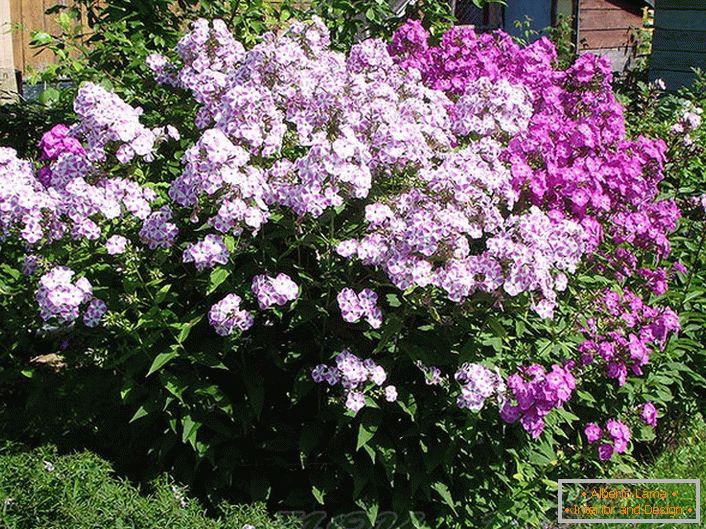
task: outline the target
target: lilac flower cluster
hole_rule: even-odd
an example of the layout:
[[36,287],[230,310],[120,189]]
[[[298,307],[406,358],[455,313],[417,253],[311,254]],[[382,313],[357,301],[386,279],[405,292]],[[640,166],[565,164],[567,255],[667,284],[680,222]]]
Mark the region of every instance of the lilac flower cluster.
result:
[[[473,190],[471,180],[482,173],[482,165],[457,163],[466,153],[453,154],[454,161],[428,176],[432,185],[428,194],[416,190],[400,195],[393,203],[368,206],[366,214],[370,233],[361,239],[344,241],[336,250],[343,256],[356,255],[364,264],[382,267],[398,288],[433,285],[443,289],[452,301],[460,302],[479,291],[499,294],[500,288],[506,295],[515,296],[524,292],[536,292],[540,295],[533,305],[534,311],[545,317],[550,317],[556,304],[557,292],[565,290],[567,282],[566,273],[574,272],[584,252],[584,231],[578,223],[555,216],[551,218],[534,206],[524,214],[503,218],[500,212],[501,205],[479,190]],[[485,251],[471,254],[470,241],[485,238]],[[447,204],[440,200],[439,195],[449,197]],[[435,178],[442,172],[444,180]],[[489,170],[487,174],[498,177]]]
[[468,83],[453,108],[452,117],[452,129],[458,136],[466,136],[473,134],[483,137],[495,135],[512,137],[527,129],[534,112],[528,91],[521,85],[513,85],[506,79],[501,79],[494,82],[487,77],[481,77]]
[[106,240],[106,250],[109,255],[118,255],[124,253],[127,247],[128,242],[126,238],[120,235],[113,235]]
[[631,438],[631,433],[629,428],[619,420],[615,419],[608,419],[605,424],[605,430],[595,423],[587,423],[584,429],[584,433],[589,443],[592,444],[603,441],[598,447],[598,452],[599,458],[603,461],[611,459],[614,453],[623,453],[627,450],[628,444]]
[[[155,192],[125,178],[107,176],[90,156],[90,148],[84,149],[78,138],[95,143],[106,136],[105,127],[110,115],[123,111],[126,104],[113,95],[106,100],[94,100],[86,94],[93,92],[93,98],[102,97],[103,90],[88,84],[80,88],[91,103],[85,104],[78,124],[71,128],[65,125],[57,125],[45,134],[40,142],[41,158],[46,164],[36,175],[30,162],[19,160],[13,150],[0,147],[0,231],[5,237],[14,232],[29,245],[34,246],[59,240],[68,235],[75,239],[98,240],[102,233],[100,220],[112,220],[131,215],[144,221],[150,214],[152,203],[156,197]],[[111,130],[117,134],[120,124],[112,121]],[[131,123],[127,126],[141,130],[142,125]]]
[[589,318],[584,333],[588,338],[580,344],[581,362],[584,366],[599,361],[604,364],[609,378],[616,379],[619,385],[625,385],[629,371],[638,376],[642,375],[642,367],[648,363],[653,350],[662,347],[670,334],[680,329],[679,318],[673,310],[667,307],[656,307],[646,304],[641,297],[626,289],[622,294],[612,290],[605,291],[596,302],[594,317]]
[[201,137],[194,146],[188,149],[183,158],[185,170],[171,185],[169,195],[177,204],[187,207],[197,207],[200,197],[208,198],[219,193],[219,208],[215,216],[210,219],[211,224],[221,233],[232,232],[239,236],[242,231],[241,225],[246,225],[256,232],[267,219],[268,210],[264,201],[265,191],[265,178],[261,169],[247,164],[251,157],[244,148],[234,145],[220,129],[208,129]]
[[150,249],[165,248],[169,248],[174,244],[178,231],[176,224],[172,222],[172,210],[167,205],[158,210],[153,212],[144,220],[142,227],[138,233],[143,243],[147,245]]
[[[44,187],[34,174],[30,162],[18,159],[14,150],[0,146],[0,236],[4,239],[10,236],[16,229],[20,236],[27,244],[36,244],[43,236],[44,232],[43,221],[46,216],[51,216],[57,207],[56,200],[44,192]],[[57,231],[64,231],[57,227]]]
[[507,380],[507,384],[515,403],[508,399],[499,413],[505,422],[514,423],[519,419],[522,426],[534,439],[540,436],[544,429],[545,425],[544,419],[552,409],[561,407],[570,399],[576,386],[576,380],[570,370],[566,367],[554,364],[548,373],[543,366],[536,364],[520,368],[518,372],[509,376]]
[[[365,384],[370,383],[381,388],[387,379],[387,374],[384,369],[371,359],[363,360],[345,349],[335,357],[335,366],[329,366],[325,364],[319,364],[312,370],[311,377],[317,383],[326,383],[330,386],[340,385],[344,388],[346,395],[345,406],[355,414],[365,405]],[[397,391],[395,386],[387,385],[383,391],[384,398],[389,402],[394,402],[397,398]]]
[[218,264],[224,265],[228,263],[229,252],[221,236],[208,234],[204,239],[198,242],[190,244],[183,253],[183,262],[187,263],[193,262],[197,270],[201,271],[208,268],[212,268]]
[[370,326],[376,329],[380,327],[383,321],[381,309],[377,305],[378,297],[376,293],[370,289],[364,289],[357,293],[353,290],[349,288],[344,288],[337,294],[337,300],[343,320],[353,324],[364,317]]
[[[348,57],[328,49],[329,35],[320,19],[309,23],[294,22],[282,35],[264,35],[262,42],[247,52],[228,35],[222,22],[197,21],[177,49],[183,66],[179,68],[168,65],[162,57],[150,59],[161,77],[172,68],[179,85],[191,90],[202,107],[197,122],[212,126],[184,157],[185,173],[172,184],[170,196],[181,205],[196,206],[211,197],[217,196],[216,215],[209,220],[218,231],[239,233],[244,225],[256,230],[266,221],[271,207],[284,206],[300,214],[320,215],[326,208],[342,205],[346,198],[366,198],[375,178],[412,165],[427,165],[440,150],[449,150],[453,143],[446,109],[450,102],[440,93],[426,88],[414,80],[415,76],[394,65],[382,41],[367,41],[355,46]],[[287,132],[303,153],[298,157],[280,158]],[[276,159],[264,173],[253,157]]]
[[461,392],[457,399],[457,404],[459,408],[466,408],[472,411],[480,411],[483,407],[486,400],[494,396],[499,405],[504,404],[506,389],[504,380],[499,374],[482,365],[473,363],[464,363],[454,375],[456,381],[461,384]]
[[275,305],[282,306],[291,301],[297,299],[299,291],[297,284],[286,274],[281,273],[274,277],[263,275],[258,275],[253,278],[251,288],[257,299],[260,309],[265,310]]
[[208,315],[210,324],[219,336],[227,336],[233,333],[236,329],[243,332],[251,328],[254,323],[254,319],[252,315],[246,311],[240,308],[241,298],[236,294],[231,293],[226,296],[220,301],[212,306]]
[[228,76],[243,57],[245,51],[242,45],[236,41],[222,20],[214,20],[211,25],[206,19],[200,19],[193,22],[190,31],[177,43],[177,51],[184,64],[179,70],[163,56],[155,54],[149,56],[147,64],[153,71],[158,82],[168,85],[177,86],[191,91],[195,98],[202,106],[197,115],[197,125],[201,128],[205,128],[212,122],[217,111],[218,102],[225,92]]
[[88,304],[84,317],[84,323],[91,328],[97,325],[107,310],[104,302],[93,297],[93,289],[91,283],[85,278],[81,278],[74,282],[73,278],[75,274],[71,269],[58,265],[42,275],[39,281],[39,286],[35,298],[39,306],[41,319],[48,322],[54,320],[60,324],[71,323],[77,319],[82,306]]
[[100,322],[107,311],[107,304],[102,300],[95,298],[91,300],[86,308],[83,318],[84,324],[88,327],[96,327]]
[[425,384],[431,386],[440,386],[446,382],[446,377],[442,374],[441,369],[435,366],[428,366],[420,361],[416,361],[415,366],[423,373],[424,377]]
[[139,121],[143,109],[131,107],[118,96],[93,83],[85,83],[79,89],[74,104],[74,110],[81,120],[73,133],[85,137],[87,158],[91,161],[104,161],[107,155],[106,148],[113,145],[118,146],[115,155],[121,163],[127,163],[137,155],[148,161],[152,159],[155,145],[160,136],[159,132],[146,127]]

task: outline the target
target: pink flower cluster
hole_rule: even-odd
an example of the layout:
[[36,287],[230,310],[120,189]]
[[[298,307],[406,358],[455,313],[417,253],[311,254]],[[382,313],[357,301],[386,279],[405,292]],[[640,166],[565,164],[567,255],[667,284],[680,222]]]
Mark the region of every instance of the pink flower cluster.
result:
[[378,295],[370,289],[364,289],[357,293],[352,289],[348,288],[344,288],[337,294],[337,300],[343,320],[353,324],[364,317],[370,326],[376,329],[380,327],[382,323],[382,313],[380,309],[377,305]]
[[[331,386],[340,384],[346,392],[345,406],[355,414],[365,406],[365,384],[370,383],[381,388],[387,379],[387,374],[384,369],[371,359],[363,360],[345,349],[335,357],[335,366],[329,366],[325,364],[320,364],[313,369],[311,375],[313,380],[317,383],[326,383]],[[394,402],[397,398],[397,391],[395,386],[387,385],[383,391],[384,398],[389,402]]]
[[[68,126],[64,124],[57,124],[42,136],[39,144],[40,152],[40,160],[52,162],[58,159],[61,154],[65,153],[69,153],[80,156],[85,155],[85,151],[82,145],[77,139],[70,135],[70,130]],[[52,171],[50,165],[45,165],[38,170],[37,177],[45,187],[50,187]]]
[[593,444],[602,440],[604,441],[598,446],[598,451],[599,459],[605,461],[611,459],[614,453],[623,453],[627,450],[628,444],[631,438],[631,433],[629,428],[619,420],[615,419],[608,419],[605,424],[605,432],[600,426],[595,423],[588,423],[584,429],[584,433],[589,443]]
[[655,428],[657,424],[657,410],[653,403],[648,401],[642,407],[640,414],[641,420],[647,425],[653,428]]
[[507,385],[515,403],[508,399],[500,411],[501,418],[508,423],[513,423],[519,419],[524,429],[535,439],[541,435],[545,426],[544,419],[552,409],[561,407],[570,399],[576,386],[576,381],[570,370],[555,363],[549,373],[541,365],[534,364],[520,368],[518,372],[509,376],[507,380]]
[[208,315],[210,324],[219,336],[227,336],[233,333],[236,329],[243,332],[251,328],[254,323],[254,319],[252,315],[239,307],[242,300],[237,294],[231,293],[226,296],[220,301],[212,306]]
[[90,327],[95,327],[99,322],[107,310],[105,303],[94,298],[92,285],[85,277],[73,282],[74,271],[66,267],[58,266],[43,274],[39,281],[39,286],[35,297],[40,309],[40,315],[43,320],[48,322],[54,320],[60,324],[71,323],[77,319],[82,306],[88,304],[84,317],[84,323]]
[[253,278],[252,283],[252,291],[256,296],[260,309],[265,310],[275,305],[282,306],[291,301],[297,299],[299,291],[297,284],[286,274],[281,273],[274,277],[263,275],[258,275]]
[[[442,90],[457,100],[456,109],[464,118],[460,125],[477,130],[504,129],[493,122],[516,106],[515,119],[503,119],[511,126],[518,125],[503,146],[502,159],[510,165],[513,189],[546,212],[556,212],[580,223],[588,236],[587,249],[592,251],[605,241],[617,245],[621,251],[604,255],[609,265],[605,272],[617,274],[619,278],[630,277],[636,270],[626,264],[640,251],[663,258],[669,253],[668,234],[675,229],[679,211],[671,200],[659,200],[657,186],[663,176],[665,144],[660,140],[626,139],[622,107],[612,93],[610,67],[606,59],[584,54],[566,71],[555,69],[556,51],[545,37],[523,48],[502,32],[478,35],[469,27],[457,27],[444,34],[438,46],[430,46],[428,34],[417,21],[410,21],[396,32],[389,47],[396,62],[405,68],[419,72],[428,86]],[[481,102],[488,92],[497,96],[491,117],[484,118]],[[469,105],[472,114],[481,111],[475,118],[465,118],[462,109]],[[526,114],[523,101],[533,108]]]
[[642,367],[648,363],[652,351],[656,348],[662,347],[670,334],[680,329],[679,318],[673,310],[667,307],[656,307],[648,305],[638,296],[629,290],[624,290],[622,294],[608,289],[597,301],[594,308],[595,316],[589,319],[584,333],[588,337],[579,347],[582,365],[587,365],[600,360],[605,366],[608,377],[616,379],[619,385],[625,385],[629,371],[636,375],[642,375]]
[[[558,293],[567,286],[566,272],[571,272],[585,253],[597,272],[626,284],[629,279],[638,285],[632,291],[625,285],[623,297],[612,291],[599,300],[584,332],[589,336],[580,348],[584,366],[598,356],[606,365],[608,376],[624,384],[629,370],[639,375],[652,350],[680,327],[675,312],[650,306],[634,293],[643,288],[661,296],[667,290],[668,271],[654,262],[670,254],[668,235],[675,230],[680,213],[674,201],[659,199],[658,186],[663,177],[666,145],[660,140],[626,138],[622,107],[612,93],[610,67],[606,60],[586,53],[566,70],[556,69],[556,50],[545,37],[523,48],[502,32],[477,35],[472,29],[457,27],[444,34],[436,47],[429,44],[429,35],[418,21],[409,21],[396,32],[388,48],[397,65],[420,74],[425,85],[444,91],[455,104],[449,113],[456,135],[471,135],[475,144],[490,138],[499,143],[497,158],[509,176],[498,170],[490,174],[503,177],[505,202],[498,205],[516,211],[518,204],[533,204],[553,222],[571,222],[582,229],[553,240],[579,241],[580,248],[561,248],[570,258],[562,261],[569,267],[548,266],[549,273],[510,282],[502,274],[509,266],[492,254],[489,237],[484,261],[472,268],[454,265],[463,281],[451,279],[452,290],[430,277],[428,267],[416,267],[416,277],[441,286],[456,300],[477,289],[487,291],[502,287],[509,295],[526,290],[542,293],[534,308],[541,315],[550,316]],[[511,422],[523,417],[523,426],[535,436],[542,432],[545,409],[564,402],[576,382],[565,368],[554,367],[568,376],[560,392],[545,401],[536,397],[537,391],[523,376],[530,376],[540,388],[545,375],[542,367],[532,366],[532,375],[524,370],[507,381],[519,404],[506,404],[502,415]],[[386,233],[378,239],[363,240],[362,254],[384,268],[388,263],[374,252],[395,238]],[[700,116],[686,113],[678,127],[685,131],[700,126]],[[535,258],[519,269],[532,275],[542,259]],[[449,253],[458,252],[458,247],[447,242],[442,246]],[[426,238],[434,242],[442,240],[438,229]],[[398,227],[403,225],[393,209],[389,217]],[[434,211],[416,201],[413,210]],[[491,211],[494,204],[480,202],[484,210]],[[350,243],[346,249],[352,255],[358,249]],[[544,224],[540,237],[552,232]],[[543,226],[535,220],[531,227]],[[540,402],[536,412],[532,403]],[[436,219],[434,227],[444,224]],[[557,383],[564,375],[556,374]],[[418,238],[410,237],[412,246]]]

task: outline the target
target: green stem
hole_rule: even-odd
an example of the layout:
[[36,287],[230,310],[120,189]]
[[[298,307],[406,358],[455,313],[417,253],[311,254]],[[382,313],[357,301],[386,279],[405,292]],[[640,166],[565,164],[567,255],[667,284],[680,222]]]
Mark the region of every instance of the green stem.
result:
[[689,270],[689,274],[682,298],[679,308],[678,313],[682,311],[690,288],[694,277],[696,273],[700,268],[700,258],[704,245],[706,241],[706,223],[704,223],[700,239],[699,244],[691,269]]

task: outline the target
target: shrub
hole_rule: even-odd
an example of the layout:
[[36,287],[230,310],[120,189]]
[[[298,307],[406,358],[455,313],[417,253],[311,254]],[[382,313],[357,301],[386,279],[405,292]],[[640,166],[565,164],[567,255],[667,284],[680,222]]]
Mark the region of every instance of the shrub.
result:
[[[159,82],[175,89],[163,99],[178,105],[164,112],[195,121],[143,122],[143,113],[96,83],[83,83],[74,102],[77,123],[45,133],[37,162],[19,160],[11,150],[0,150],[3,210],[5,287],[20,308],[5,321],[13,355],[58,352],[68,365],[94,364],[121,377],[124,402],[136,409],[133,419],[162,429],[152,452],[164,465],[221,493],[267,501],[275,508],[310,508],[319,503],[331,514],[351,511],[351,500],[373,520],[387,509],[417,524],[506,526],[513,519],[536,525],[553,506],[557,476],[602,471],[597,457],[617,466],[631,461],[631,441],[652,438],[653,404],[661,416],[688,368],[664,345],[680,324],[674,311],[662,303],[668,280],[676,272],[665,262],[680,210],[658,193],[665,159],[663,142],[625,136],[622,108],[613,97],[606,62],[585,55],[565,71],[555,68],[553,47],[545,38],[523,49],[502,33],[479,36],[466,29],[453,29],[434,47],[418,22],[403,26],[388,45],[374,38],[353,46],[347,56],[331,51],[323,22],[295,22],[283,33],[265,35],[251,50],[233,37],[222,21],[198,20],[177,46],[178,59],[154,54],[145,58]],[[184,457],[183,444],[192,448],[193,460]]]

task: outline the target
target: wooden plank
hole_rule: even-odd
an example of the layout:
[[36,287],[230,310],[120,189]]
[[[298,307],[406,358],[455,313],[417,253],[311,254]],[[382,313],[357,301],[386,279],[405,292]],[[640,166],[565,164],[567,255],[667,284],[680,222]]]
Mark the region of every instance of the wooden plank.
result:
[[579,17],[580,22],[579,27],[583,30],[618,29],[624,29],[632,27],[638,28],[643,26],[642,16],[620,10],[607,10],[591,9],[589,10],[581,10]]
[[706,50],[706,28],[702,31],[691,31],[669,30],[659,29],[654,32],[652,46],[654,50],[694,51],[695,52]]
[[683,9],[706,10],[706,2],[703,0],[656,0],[656,7],[658,10],[665,9]]
[[580,0],[580,10],[589,9],[599,9],[618,10],[622,8],[617,5],[606,0]]
[[[61,33],[61,29],[57,22],[58,12],[53,14],[45,15],[44,20],[45,31],[50,34],[55,36]],[[43,6],[44,12],[58,5],[67,6],[67,0],[43,0]]]
[[[24,47],[22,43],[22,36],[20,31],[13,31],[12,36],[15,68],[21,71],[24,71]],[[10,18],[13,25],[21,23],[22,4],[22,0],[10,0]]]
[[51,53],[47,51],[40,52],[30,46],[31,33],[37,31],[46,31],[47,27],[46,16],[44,13],[44,0],[24,0],[22,15],[22,22],[24,26],[23,37],[23,44],[25,47],[25,68],[31,68],[39,70],[43,69],[48,64],[56,60]]
[[641,11],[641,6],[636,2],[628,0],[580,0],[580,10],[588,9],[621,10],[637,13],[638,15]]
[[580,50],[593,49],[602,49],[628,47],[634,44],[630,30],[626,29],[615,29],[613,30],[592,30],[580,32],[579,47]]
[[[706,10],[669,10],[657,9],[655,16],[655,29],[700,31],[706,28]],[[706,46],[706,42],[703,44]]]
[[651,54],[650,61],[650,67],[659,70],[668,70],[689,72],[693,68],[697,68],[706,69],[706,50],[700,53],[667,51],[656,50]]

